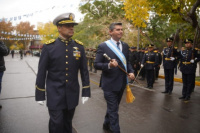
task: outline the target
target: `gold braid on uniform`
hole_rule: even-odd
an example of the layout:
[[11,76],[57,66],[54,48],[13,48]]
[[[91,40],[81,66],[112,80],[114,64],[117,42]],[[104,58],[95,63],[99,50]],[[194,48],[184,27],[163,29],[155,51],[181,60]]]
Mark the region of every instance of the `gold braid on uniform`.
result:
[[89,86],[84,86],[83,89],[91,87]]
[[82,45],[84,44],[80,41],[76,39],[75,38],[75,42],[81,45]]
[[45,89],[43,89],[39,88],[36,84],[36,88],[40,91],[45,91]]
[[47,44],[47,45],[52,43],[55,42],[55,39],[52,39],[44,43],[46,44]]

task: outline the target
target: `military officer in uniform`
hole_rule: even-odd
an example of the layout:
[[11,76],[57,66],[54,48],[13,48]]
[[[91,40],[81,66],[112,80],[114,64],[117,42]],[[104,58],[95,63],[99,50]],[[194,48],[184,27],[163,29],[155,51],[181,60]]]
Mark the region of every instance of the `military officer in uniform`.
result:
[[80,88],[78,80],[78,75],[79,69],[81,74],[82,82],[82,103],[86,102],[90,96],[89,75],[84,48],[82,43],[77,40],[73,40],[72,37],[74,33],[74,26],[78,24],[74,20],[74,13],[65,13],[60,15],[54,19],[53,24],[56,25],[59,33],[59,37],[55,40],[51,40],[42,46],[43,47],[39,63],[37,76],[36,83],[36,87],[35,98],[38,103],[43,105],[45,100],[45,91],[47,96],[47,105],[50,117],[49,124],[49,133],[72,133],[72,121],[74,114],[76,106],[78,105],[79,99]]
[[195,85],[195,81],[196,65],[198,64],[196,64],[200,59],[200,57],[196,50],[192,48],[193,46],[193,40],[189,39],[187,39],[184,41],[186,49],[181,51],[180,54],[180,70],[182,73],[183,86],[182,91],[182,97],[178,98],[180,99],[184,99],[182,100],[186,101],[190,100],[190,96],[193,89]]
[[[134,79],[134,75],[133,72],[134,72],[130,63],[129,62],[129,45],[124,42],[120,40],[123,34],[123,32],[122,23],[112,23],[109,28],[109,32],[111,37],[111,39],[105,42],[100,44],[98,47],[95,61],[95,65],[94,63],[96,69],[102,70],[101,82],[101,86],[103,90],[104,94],[104,97],[107,103],[107,110],[104,121],[103,128],[105,130],[110,130],[114,133],[120,133],[119,118],[118,112],[121,99],[125,88],[127,84],[127,76],[122,70],[117,67],[118,65],[124,69],[128,68],[127,69],[127,73],[129,73],[129,78]],[[103,56],[105,53],[111,58],[111,62]]]
[[178,55],[177,48],[178,47],[174,47],[172,46],[173,40],[173,38],[166,38],[167,46],[166,48],[165,46],[162,53],[163,57],[163,64],[164,68],[165,82],[165,91],[161,92],[164,93],[166,93],[171,94],[173,90],[174,78],[174,70],[176,66],[176,59]]
[[159,75],[160,66],[162,63],[162,56],[157,47],[156,49],[155,47],[154,51],[158,57],[158,59],[159,65],[155,67],[155,80],[157,80]]
[[149,44],[148,47],[148,51],[145,51],[145,53],[143,57],[143,59],[141,63],[141,67],[144,67],[145,64],[145,71],[147,82],[147,88],[151,89],[153,88],[154,78],[154,68],[158,66],[159,65],[158,56],[153,50],[154,49],[154,45],[153,44]]
[[[133,46],[130,48],[129,55],[129,59],[130,63],[132,66],[134,70],[134,74],[137,75],[139,62],[138,59],[138,55],[137,48]],[[133,80],[132,80],[128,83],[133,83]]]

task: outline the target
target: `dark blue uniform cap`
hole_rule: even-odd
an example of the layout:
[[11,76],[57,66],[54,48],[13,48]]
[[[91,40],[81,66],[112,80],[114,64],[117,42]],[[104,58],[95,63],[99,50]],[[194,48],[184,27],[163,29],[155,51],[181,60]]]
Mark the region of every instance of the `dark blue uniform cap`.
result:
[[186,39],[185,38],[184,43],[193,43],[193,40],[191,39]]
[[166,37],[166,42],[172,42],[174,39],[171,37],[167,38]]
[[136,47],[131,47],[131,49],[136,49]]

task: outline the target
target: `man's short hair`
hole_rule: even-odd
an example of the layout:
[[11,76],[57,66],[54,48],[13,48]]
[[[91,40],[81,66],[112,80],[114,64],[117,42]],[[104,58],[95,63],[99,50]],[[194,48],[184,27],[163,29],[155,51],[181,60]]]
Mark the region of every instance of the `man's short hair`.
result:
[[114,22],[116,23],[111,23],[109,27],[109,30],[112,31],[113,31],[116,25],[118,25],[122,26],[122,23],[120,22]]

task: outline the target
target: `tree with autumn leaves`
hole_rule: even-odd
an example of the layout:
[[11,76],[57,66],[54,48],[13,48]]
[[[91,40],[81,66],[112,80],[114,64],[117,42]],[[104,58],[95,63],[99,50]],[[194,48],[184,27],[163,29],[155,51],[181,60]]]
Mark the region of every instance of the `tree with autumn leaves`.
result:
[[[177,43],[181,41],[186,38],[189,38],[194,39],[194,43],[200,45],[200,0],[123,0],[124,2],[125,17],[130,21],[137,27],[140,27],[142,31],[147,31],[148,37],[153,41],[151,42],[155,42],[157,38],[151,34],[149,34],[150,32],[149,31],[155,30],[155,25],[151,25],[156,23],[160,26],[164,26],[164,27],[167,33],[168,31],[166,30],[172,30],[171,26],[172,27],[174,27],[172,32],[166,36],[165,37],[171,36],[175,37],[175,39]],[[159,23],[162,21],[165,22],[166,26],[163,25],[163,23]],[[153,23],[152,21],[157,21]]]

